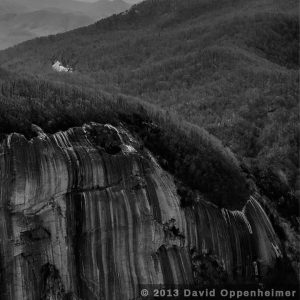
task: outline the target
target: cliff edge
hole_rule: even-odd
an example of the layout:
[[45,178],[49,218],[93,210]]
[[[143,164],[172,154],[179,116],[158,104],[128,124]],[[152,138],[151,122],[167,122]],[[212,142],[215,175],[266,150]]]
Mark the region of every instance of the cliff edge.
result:
[[83,299],[94,300],[132,299],[138,297],[138,284],[220,284],[226,282],[256,282],[263,279],[281,255],[279,241],[267,216],[257,200],[258,194],[251,195],[241,212],[222,209],[200,197],[192,206],[182,207],[173,176],[161,168],[154,157],[134,139],[126,129],[94,123],[49,135],[38,129],[36,138],[28,140],[22,135],[14,133],[9,135],[0,146],[0,298],[4,300],[27,299]]

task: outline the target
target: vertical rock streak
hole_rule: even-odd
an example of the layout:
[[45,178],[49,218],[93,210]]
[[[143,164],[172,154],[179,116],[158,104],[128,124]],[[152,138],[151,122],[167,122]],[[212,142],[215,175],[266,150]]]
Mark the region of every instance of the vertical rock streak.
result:
[[123,131],[107,125],[92,124],[51,135],[43,135],[28,141],[20,134],[11,134],[0,146],[0,293],[2,300],[27,299],[63,299],[65,295],[89,299],[132,299],[137,296],[138,284],[184,284],[201,283],[212,272],[210,268],[217,268],[218,272],[224,272],[230,281],[251,281],[255,276],[253,264],[259,264],[262,276],[281,254],[277,237],[264,211],[257,200],[258,195],[251,197],[242,212],[221,209],[203,200],[191,207],[181,208],[175,185],[171,176],[160,168],[153,157],[145,151],[138,150],[138,144]]

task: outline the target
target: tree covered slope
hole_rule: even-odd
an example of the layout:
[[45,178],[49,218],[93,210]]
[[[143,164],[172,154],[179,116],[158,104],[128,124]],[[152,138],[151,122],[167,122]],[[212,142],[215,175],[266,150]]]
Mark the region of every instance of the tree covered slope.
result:
[[[298,117],[297,110],[298,100],[299,36],[298,1],[288,0],[148,0],[134,6],[127,12],[100,21],[90,26],[62,34],[38,39],[24,43],[6,51],[0,52],[0,66],[5,69],[58,83],[69,84],[83,90],[102,91],[115,95],[120,94],[132,96],[175,112],[192,123],[202,126],[218,138],[243,160],[257,178],[261,188],[288,216],[298,205],[293,195],[299,165],[297,151],[299,144]],[[59,75],[52,70],[51,65],[57,59],[75,69],[72,74]],[[70,106],[77,106],[75,97]],[[49,96],[49,102],[54,101]]]

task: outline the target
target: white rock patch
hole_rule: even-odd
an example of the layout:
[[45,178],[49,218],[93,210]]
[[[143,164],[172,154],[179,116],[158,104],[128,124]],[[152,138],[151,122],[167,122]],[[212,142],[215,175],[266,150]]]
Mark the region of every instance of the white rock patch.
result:
[[53,69],[58,72],[73,72],[72,68],[67,66],[68,67],[63,66],[62,63],[57,60],[52,66]]

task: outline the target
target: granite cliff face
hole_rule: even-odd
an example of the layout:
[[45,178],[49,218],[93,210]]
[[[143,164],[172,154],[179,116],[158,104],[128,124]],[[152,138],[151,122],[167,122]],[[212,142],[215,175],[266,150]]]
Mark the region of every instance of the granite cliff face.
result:
[[38,136],[29,141],[20,134],[12,134],[0,145],[0,298],[4,300],[29,299],[96,299],[133,299],[138,297],[138,284],[196,283],[249,282],[263,277],[281,255],[279,242],[268,218],[257,200],[258,195],[251,196],[242,211],[232,211],[221,209],[199,197],[197,203],[191,207],[181,208],[174,181],[171,175],[162,170],[150,153],[139,145],[125,129],[93,123],[49,136],[38,129]]

